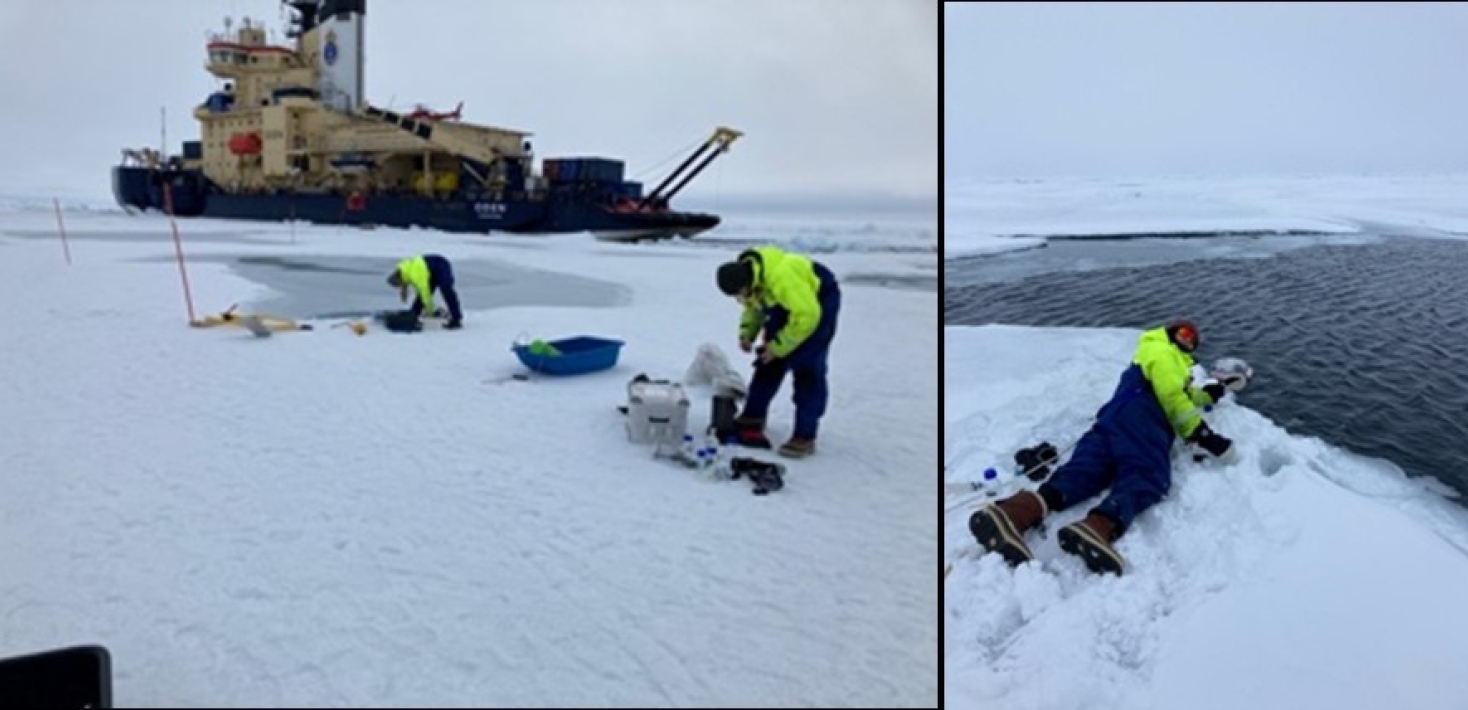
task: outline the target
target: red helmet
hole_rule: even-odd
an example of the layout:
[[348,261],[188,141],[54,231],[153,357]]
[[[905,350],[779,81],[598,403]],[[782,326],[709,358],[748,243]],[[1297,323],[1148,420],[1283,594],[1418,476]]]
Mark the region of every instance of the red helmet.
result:
[[1185,352],[1191,353],[1195,351],[1201,341],[1199,330],[1194,322],[1185,318],[1176,318],[1169,322],[1165,328],[1170,340]]

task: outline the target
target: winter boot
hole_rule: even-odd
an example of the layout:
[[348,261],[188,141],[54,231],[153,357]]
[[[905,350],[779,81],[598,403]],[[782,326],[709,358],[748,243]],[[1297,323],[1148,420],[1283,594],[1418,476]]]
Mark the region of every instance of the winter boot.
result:
[[778,453],[783,456],[790,458],[803,458],[815,453],[815,440],[812,438],[805,438],[793,437],[778,449]]
[[1056,536],[1062,551],[1081,557],[1089,569],[1095,573],[1113,573],[1121,576],[1125,561],[1110,544],[1116,539],[1116,523],[1110,518],[1092,509],[1085,519],[1063,527]]
[[764,418],[754,418],[741,415],[737,416],[733,419],[733,424],[736,428],[743,429],[752,429],[763,430],[766,423]]
[[732,430],[727,437],[722,432],[719,436],[721,441],[753,448],[772,450],[773,446],[769,441],[764,432],[765,420],[740,416],[734,419]]
[[988,551],[997,552],[1013,567],[1033,559],[1033,555],[1023,540],[1024,533],[1041,521],[1048,509],[1042,497],[1032,491],[1024,490],[996,504],[987,506],[972,515],[969,522],[971,532],[979,543]]

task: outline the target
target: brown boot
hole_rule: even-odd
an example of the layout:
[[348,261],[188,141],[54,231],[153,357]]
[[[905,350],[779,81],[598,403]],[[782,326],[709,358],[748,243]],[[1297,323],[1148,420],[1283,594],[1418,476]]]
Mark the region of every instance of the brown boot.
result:
[[1122,574],[1125,561],[1110,544],[1117,538],[1115,521],[1093,509],[1085,519],[1066,526],[1060,530],[1057,536],[1062,551],[1081,557],[1091,572]]
[[783,456],[791,458],[803,458],[815,453],[815,439],[793,437],[778,449],[778,453]]
[[988,551],[997,552],[1013,567],[1033,559],[1033,555],[1023,540],[1024,533],[1039,523],[1047,512],[1045,501],[1033,491],[1024,490],[996,504],[985,507],[972,515],[969,524],[971,532],[979,543]]

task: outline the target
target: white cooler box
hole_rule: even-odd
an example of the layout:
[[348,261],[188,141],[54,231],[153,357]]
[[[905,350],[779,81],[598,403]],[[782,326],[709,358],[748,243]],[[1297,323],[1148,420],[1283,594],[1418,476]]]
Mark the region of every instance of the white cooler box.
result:
[[642,444],[666,444],[674,446],[681,445],[686,432],[689,400],[680,384],[668,382],[635,381],[628,384],[628,400],[627,429],[629,438],[632,442]]

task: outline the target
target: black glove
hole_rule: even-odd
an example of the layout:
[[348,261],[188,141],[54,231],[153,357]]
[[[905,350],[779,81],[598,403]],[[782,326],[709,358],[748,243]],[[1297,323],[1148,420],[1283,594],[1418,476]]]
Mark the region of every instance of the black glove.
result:
[[1225,385],[1219,382],[1210,382],[1201,389],[1212,399],[1213,403],[1220,402],[1227,390]]
[[1048,477],[1051,471],[1051,467],[1058,459],[1058,452],[1049,442],[1043,442],[1037,446],[1020,450],[1014,457],[1017,464],[1030,480],[1042,481]]
[[1229,452],[1232,445],[1231,440],[1212,431],[1205,422],[1200,424],[1191,436],[1186,440],[1197,445],[1216,458],[1220,458]]

